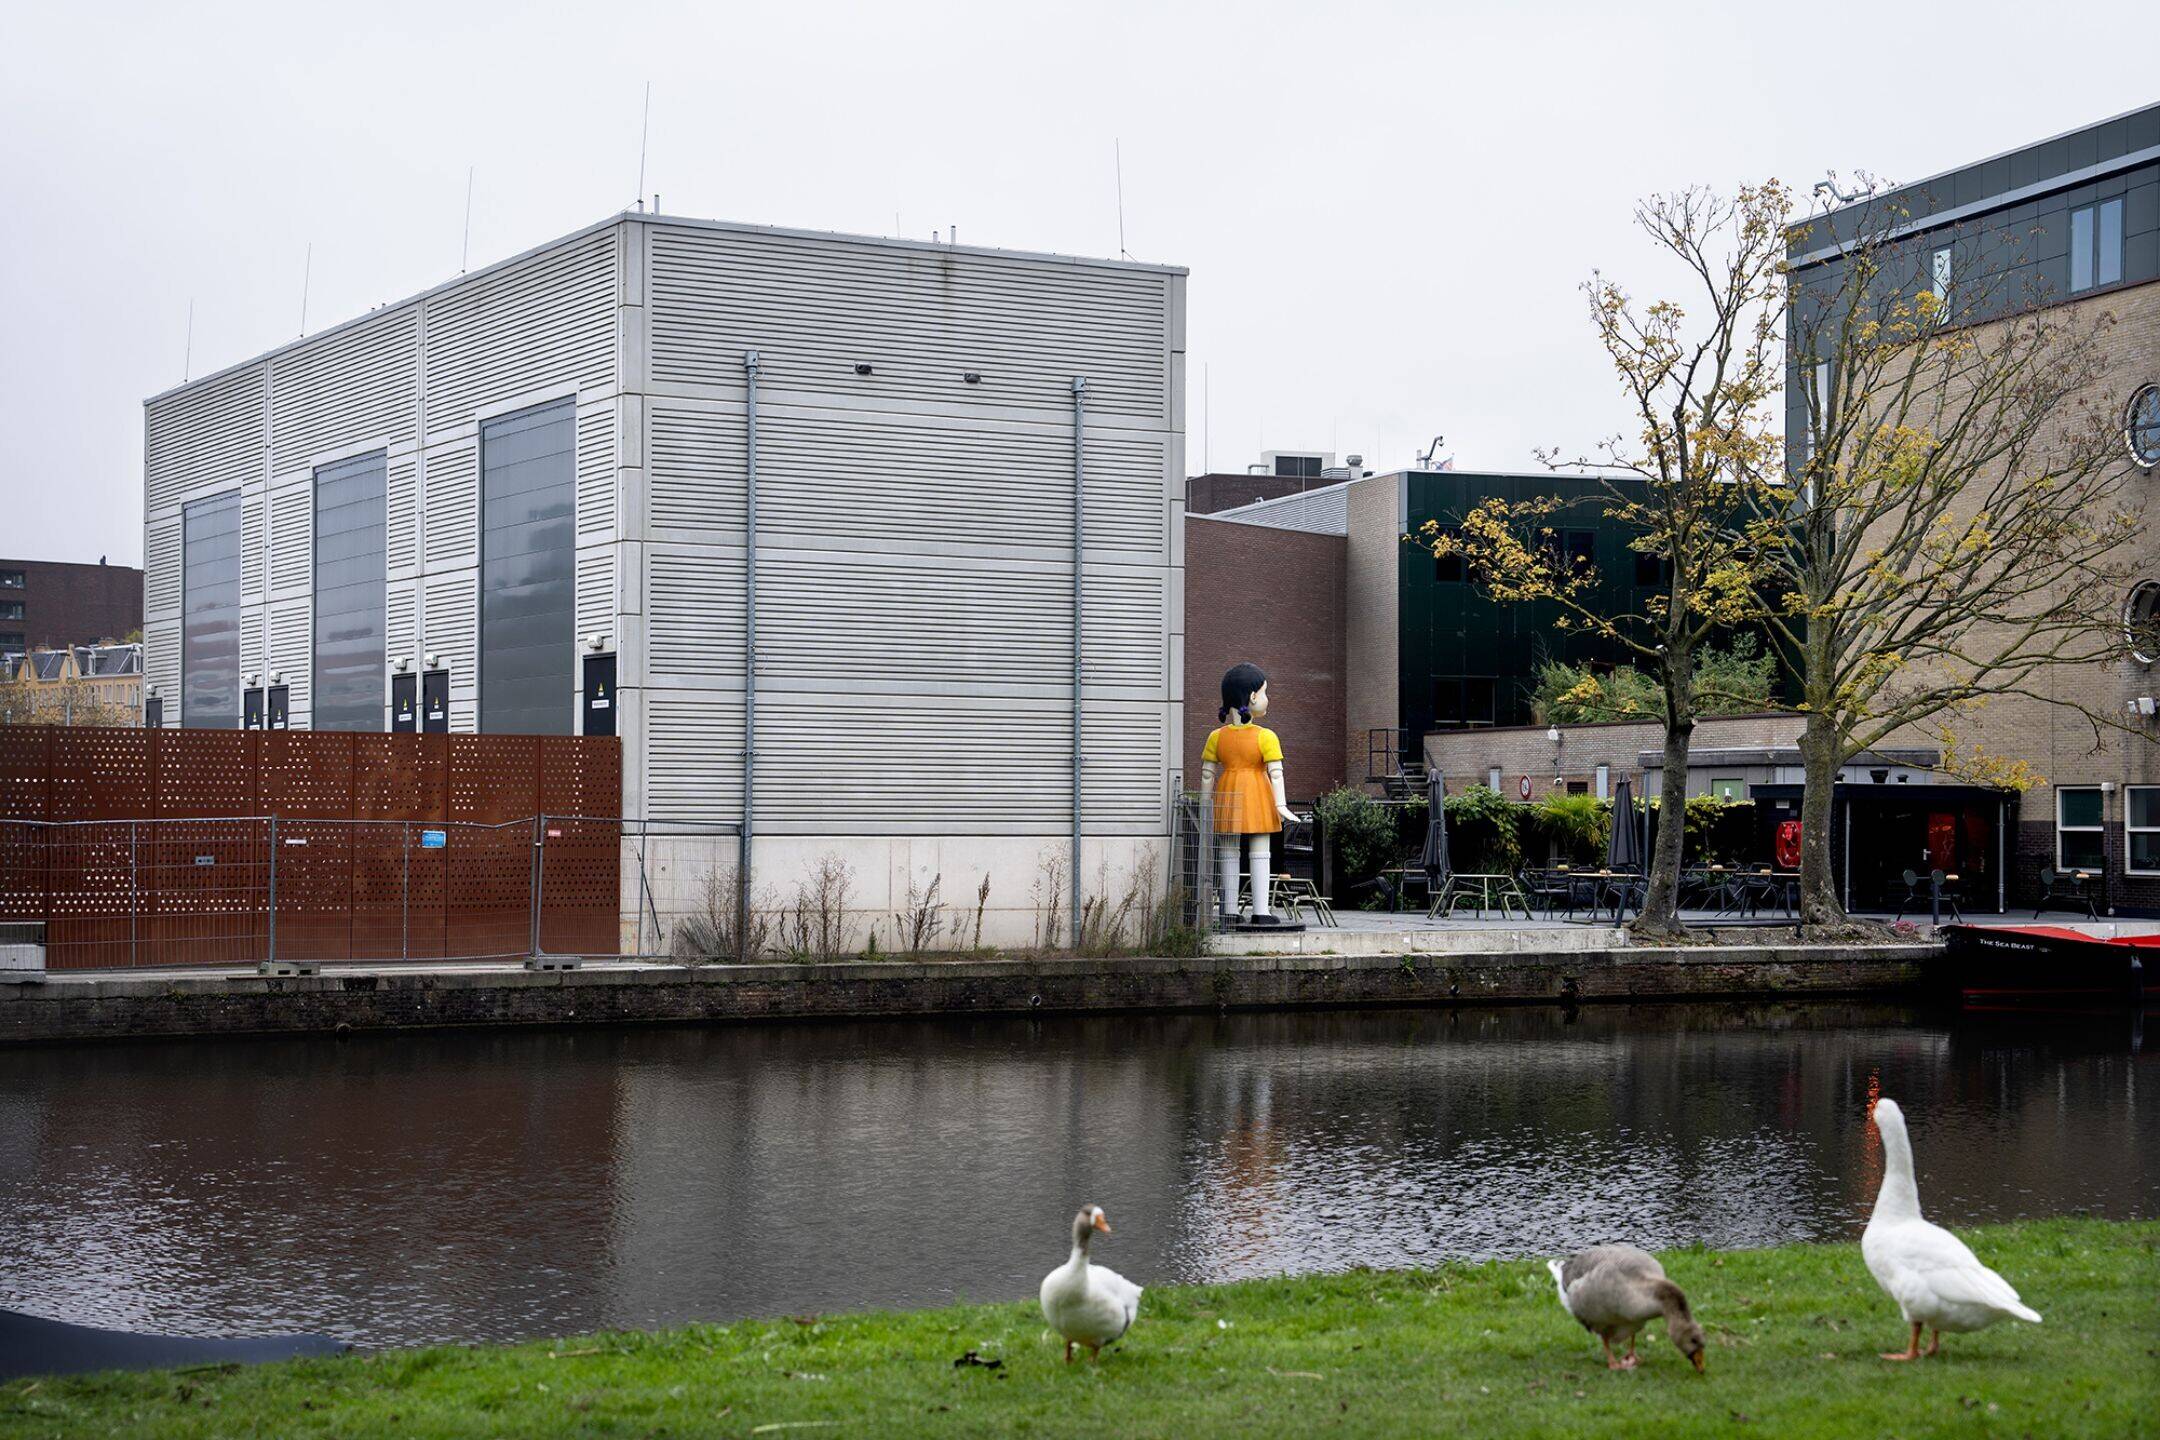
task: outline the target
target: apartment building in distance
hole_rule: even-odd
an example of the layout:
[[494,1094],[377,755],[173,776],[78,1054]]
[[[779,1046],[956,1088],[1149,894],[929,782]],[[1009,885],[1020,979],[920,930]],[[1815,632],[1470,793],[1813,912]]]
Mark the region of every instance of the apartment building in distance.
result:
[[0,652],[22,653],[34,648],[56,648],[129,640],[143,622],[143,570],[127,566],[21,559],[0,559]]

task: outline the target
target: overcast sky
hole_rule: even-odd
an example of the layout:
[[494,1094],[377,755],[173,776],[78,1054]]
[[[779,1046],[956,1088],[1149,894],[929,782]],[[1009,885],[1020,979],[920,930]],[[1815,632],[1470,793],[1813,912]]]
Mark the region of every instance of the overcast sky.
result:
[[309,243],[308,328],[317,329],[451,277],[459,267],[468,167],[474,168],[470,261],[493,261],[627,207],[637,191],[641,97],[653,85],[645,187],[673,214],[923,238],[958,223],[961,242],[1106,256],[1120,248],[1113,144],[1122,143],[1125,249],[1191,268],[1188,468],[1239,469],[1265,448],[1322,448],[1395,467],[1441,432],[1462,467],[1522,468],[1540,445],[1582,450],[1621,419],[1577,289],[1593,266],[1660,289],[1628,218],[1632,199],[1658,189],[1780,176],[1804,189],[1832,166],[1910,180],[2151,102],[2149,47],[2108,48],[2151,24],[2147,3],[2089,0],[2045,24],[2026,3],[1916,7],[1904,22],[1890,5],[1320,5],[544,4],[23,4],[0,4],[0,554],[140,564],[141,399],[182,379],[191,299],[195,375],[249,357],[298,334]]

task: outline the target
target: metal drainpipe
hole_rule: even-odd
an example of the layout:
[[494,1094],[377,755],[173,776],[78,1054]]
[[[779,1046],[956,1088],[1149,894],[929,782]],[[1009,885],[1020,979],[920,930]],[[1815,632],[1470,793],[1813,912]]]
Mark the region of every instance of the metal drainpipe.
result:
[[743,960],[748,960],[752,887],[751,869],[754,826],[757,580],[757,403],[761,361],[759,352],[751,349],[743,357],[746,387],[745,591],[744,720],[742,809],[739,827],[737,945]]
[[1072,756],[1072,826],[1071,849],[1072,885],[1070,925],[1073,947],[1078,949],[1082,933],[1083,710],[1082,699],[1083,656],[1085,427],[1086,377],[1074,377],[1071,383],[1073,399],[1074,453],[1074,557],[1072,601],[1073,650],[1072,696],[1073,751]]

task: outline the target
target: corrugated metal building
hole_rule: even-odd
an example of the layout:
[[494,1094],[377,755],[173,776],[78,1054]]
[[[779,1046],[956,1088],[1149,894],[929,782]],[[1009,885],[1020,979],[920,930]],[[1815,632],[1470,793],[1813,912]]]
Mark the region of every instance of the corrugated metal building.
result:
[[1181,695],[1184,271],[1173,268],[625,214],[150,399],[145,408],[145,675],[157,724],[566,733],[612,724],[625,739],[625,814],[669,821],[735,821],[743,808],[749,456],[756,452],[756,884],[787,894],[802,866],[831,851],[850,863],[864,914],[898,909],[907,886],[941,873],[948,900],[992,878],[990,941],[1030,920],[1029,888],[1068,842],[1074,813],[1075,475],[1084,473],[1082,873],[1119,878],[1155,856],[1166,833]]

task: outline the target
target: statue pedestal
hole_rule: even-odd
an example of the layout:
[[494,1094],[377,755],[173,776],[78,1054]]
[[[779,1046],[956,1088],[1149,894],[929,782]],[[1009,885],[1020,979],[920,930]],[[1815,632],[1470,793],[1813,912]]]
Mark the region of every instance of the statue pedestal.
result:
[[1218,933],[1265,934],[1287,934],[1303,932],[1306,928],[1303,922],[1278,917],[1268,921],[1259,921],[1242,918],[1218,919],[1216,927]]

